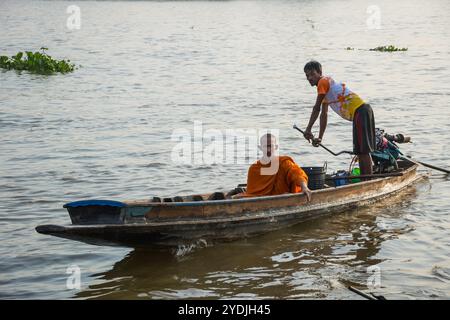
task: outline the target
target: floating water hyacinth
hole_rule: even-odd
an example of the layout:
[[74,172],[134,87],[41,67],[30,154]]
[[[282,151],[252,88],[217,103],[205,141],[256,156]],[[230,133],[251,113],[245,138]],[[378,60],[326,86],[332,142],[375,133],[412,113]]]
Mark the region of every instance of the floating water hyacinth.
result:
[[[368,51],[372,51],[387,52],[407,51],[408,51],[408,48],[398,48],[392,45],[388,45],[390,46],[381,46],[374,48],[368,50]],[[346,47],[345,50],[355,50],[353,47]],[[367,51],[367,50],[367,49],[355,49],[357,50],[362,51]]]
[[407,51],[409,49],[407,48],[398,48],[392,45],[388,45],[390,46],[381,46],[374,48],[368,50],[372,51],[387,52]]
[[43,52],[34,52],[26,51],[25,54],[22,52],[17,53],[16,55],[11,57],[5,56],[0,56],[0,67],[5,69],[12,70],[10,69],[19,70],[26,70],[35,73],[48,75],[48,74],[73,72],[75,69],[75,64],[70,63],[70,60],[55,60],[44,51],[49,49],[42,46],[41,51]]

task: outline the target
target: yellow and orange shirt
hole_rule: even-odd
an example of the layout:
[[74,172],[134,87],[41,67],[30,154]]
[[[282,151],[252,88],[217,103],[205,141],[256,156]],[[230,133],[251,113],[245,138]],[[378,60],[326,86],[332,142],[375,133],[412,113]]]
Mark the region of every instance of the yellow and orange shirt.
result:
[[322,77],[319,81],[317,87],[318,94],[325,94],[325,99],[324,97],[323,103],[327,103],[333,110],[343,118],[347,120],[352,121],[356,110],[365,103],[357,94],[353,92],[343,83],[338,82],[334,81],[331,77]]

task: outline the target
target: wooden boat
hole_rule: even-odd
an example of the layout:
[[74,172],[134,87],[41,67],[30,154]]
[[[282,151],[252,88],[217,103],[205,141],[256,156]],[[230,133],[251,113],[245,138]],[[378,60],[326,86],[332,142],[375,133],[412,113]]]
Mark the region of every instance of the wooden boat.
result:
[[[236,199],[204,200],[206,196],[196,196],[176,197],[159,203],[159,199],[130,201],[88,200],[69,203],[63,206],[69,210],[72,226],[41,225],[36,228],[37,232],[99,245],[120,245],[137,246],[150,244],[175,245],[198,239],[213,240],[228,240],[250,236],[289,226],[322,216],[345,211],[369,204],[398,192],[425,176],[417,172],[417,164],[410,161],[399,161],[399,172],[394,176],[383,177],[336,187],[328,186],[322,189],[313,191],[311,202],[307,202],[305,194],[290,194]],[[332,180],[327,180],[327,184],[331,184]]]

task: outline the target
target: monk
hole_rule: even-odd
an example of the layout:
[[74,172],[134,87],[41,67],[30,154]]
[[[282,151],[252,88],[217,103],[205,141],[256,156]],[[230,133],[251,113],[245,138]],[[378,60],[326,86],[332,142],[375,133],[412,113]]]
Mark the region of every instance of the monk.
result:
[[[276,156],[275,153],[278,148],[276,137],[269,133],[262,136],[260,140],[260,144],[259,148],[263,151],[263,157],[258,161],[250,166],[247,179],[247,192],[237,195],[239,197],[247,197],[277,195],[287,193],[301,193],[306,195],[308,202],[311,200],[311,190],[307,187],[308,177],[305,173],[294,161],[290,156]],[[270,169],[274,169],[271,173]]]

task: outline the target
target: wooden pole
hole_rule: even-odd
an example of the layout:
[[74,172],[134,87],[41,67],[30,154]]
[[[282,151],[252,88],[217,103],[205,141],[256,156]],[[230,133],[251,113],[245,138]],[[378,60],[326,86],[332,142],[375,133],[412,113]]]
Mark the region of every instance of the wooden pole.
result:
[[351,286],[349,286],[348,289],[369,300],[377,300],[376,298],[369,295]]

